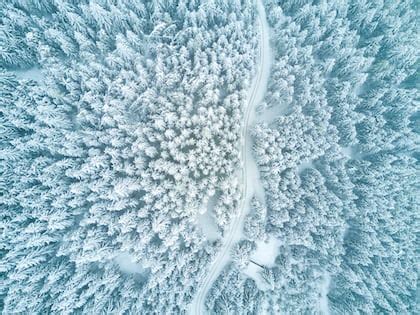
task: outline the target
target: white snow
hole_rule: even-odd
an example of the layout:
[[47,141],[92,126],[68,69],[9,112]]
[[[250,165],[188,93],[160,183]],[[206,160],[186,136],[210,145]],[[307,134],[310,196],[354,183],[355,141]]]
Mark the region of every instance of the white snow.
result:
[[261,311],[261,315],[268,315],[269,303],[267,296],[266,295],[263,297]]
[[286,114],[288,108],[286,104],[277,104],[277,106],[268,107],[266,108],[262,108],[257,117],[258,122],[264,122],[269,125],[271,123],[280,116]]
[[[263,186],[260,177],[259,171],[255,161],[252,154],[252,146],[249,146],[246,155],[247,155],[245,168],[247,168],[247,178],[249,190],[249,195],[247,196],[249,200],[246,203],[246,207],[245,212],[249,212],[251,198],[255,195],[264,206],[265,204],[265,199]],[[248,134],[247,141],[252,142],[251,138]]]
[[207,203],[204,208],[205,208],[204,213],[198,214],[197,222],[199,227],[202,231],[207,240],[214,241],[220,239],[221,235],[220,231],[217,225],[214,220],[213,215],[213,210],[218,198],[218,194],[210,197]]
[[126,273],[136,273],[141,274],[143,273],[147,270],[140,265],[140,264],[136,263],[134,259],[129,253],[125,252],[120,252],[115,258],[116,263],[118,264],[121,270],[122,271]]
[[40,68],[36,67],[32,67],[32,68],[25,70],[16,70],[14,71],[16,75],[19,79],[23,79],[32,80],[37,82],[41,82],[44,80],[44,76]]
[[342,154],[345,156],[352,158],[354,155],[353,149],[350,145],[349,147],[342,147],[341,150]]
[[321,285],[320,293],[319,308],[320,312],[325,315],[329,315],[330,313],[328,303],[328,299],[327,295],[329,291],[330,281],[331,281],[331,277],[329,273],[325,273],[323,281]]
[[302,173],[302,171],[308,168],[312,168],[314,167],[313,162],[312,160],[307,160],[309,161],[305,161],[301,163],[301,164],[297,166],[297,172],[298,174]]
[[274,267],[275,263],[275,260],[278,254],[279,248],[281,244],[280,240],[277,239],[273,237],[269,237],[268,241],[260,241],[256,243],[257,247],[256,251],[255,251],[251,257],[252,260],[259,264],[263,265],[267,267]]
[[256,251],[251,255],[250,260],[251,261],[247,267],[244,271],[244,273],[254,280],[258,288],[262,290],[266,290],[266,286],[264,283],[260,274],[262,269],[259,265],[266,267],[275,267],[275,260],[278,254],[281,241],[273,237],[271,237],[266,241],[259,241],[256,243],[257,247]]
[[257,287],[259,289],[263,291],[266,290],[266,285],[265,285],[261,276],[260,273],[262,270],[263,269],[259,266],[253,263],[249,263],[249,264],[245,270],[243,272],[249,277],[254,280]]
[[361,150],[357,147],[359,146],[350,146],[346,147],[342,147],[341,151],[343,155],[348,157],[352,159],[362,159],[367,155],[360,151]]

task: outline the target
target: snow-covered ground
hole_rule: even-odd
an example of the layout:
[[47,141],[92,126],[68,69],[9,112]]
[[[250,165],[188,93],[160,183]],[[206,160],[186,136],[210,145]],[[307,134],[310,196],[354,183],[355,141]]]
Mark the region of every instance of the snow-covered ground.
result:
[[308,160],[303,162],[299,165],[298,164],[297,171],[299,174],[304,170],[308,168],[312,168],[314,167],[313,162],[312,160]]
[[[363,158],[363,156],[360,152],[357,147],[351,146],[347,146],[349,147],[342,147],[341,150],[342,155],[351,159],[359,159]],[[299,174],[303,171],[308,168],[314,168],[314,161],[312,160],[306,160],[297,166],[297,171]]]
[[262,290],[265,290],[266,286],[264,284],[260,273],[262,270],[261,266],[268,267],[273,267],[275,264],[275,260],[278,254],[279,249],[281,242],[277,238],[271,237],[266,241],[260,241],[256,243],[257,248],[250,258],[250,262],[244,273],[251,278],[255,280],[257,287]]
[[25,70],[16,70],[14,71],[16,75],[19,79],[23,79],[32,80],[37,82],[41,82],[44,80],[44,76],[40,68],[36,67],[32,67],[32,68]]
[[319,301],[319,309],[321,313],[321,314],[328,315],[330,314],[328,303],[328,299],[327,295],[329,291],[330,282],[331,280],[331,276],[327,273],[326,273],[323,280],[320,292],[321,292],[320,300]]
[[230,226],[226,231],[222,240],[222,246],[205,277],[201,283],[191,304],[190,310],[190,314],[197,314],[201,315],[206,313],[204,303],[206,296],[212,285],[228,262],[229,262],[231,249],[234,244],[242,238],[243,222],[249,210],[249,204],[252,197],[255,193],[263,202],[264,198],[262,187],[259,179],[258,170],[252,155],[252,144],[249,132],[250,127],[255,119],[255,108],[263,99],[266,92],[271,63],[271,57],[269,45],[269,29],[266,19],[264,7],[261,0],[257,0],[258,18],[258,25],[260,29],[260,40],[257,67],[257,74],[252,83],[245,110],[244,121],[241,134],[241,157],[242,161],[241,180],[243,183],[243,195],[237,216],[233,218]]
[[214,219],[213,214],[213,210],[218,198],[217,194],[210,198],[204,206],[204,210],[199,213],[197,218],[197,222],[198,226],[202,231],[204,235],[208,241],[214,241],[220,239],[221,235],[220,231]]
[[350,146],[346,147],[342,147],[341,151],[343,154],[343,155],[348,157],[352,159],[363,159],[366,155],[367,154],[363,154],[357,146]]
[[122,272],[127,273],[136,273],[141,274],[143,273],[147,270],[144,268],[139,264],[134,261],[134,259],[129,253],[125,252],[121,252],[115,257],[115,261],[119,266]]
[[283,115],[287,113],[288,108],[286,104],[277,104],[279,105],[268,108],[265,108],[260,111],[256,119],[259,122],[263,122],[269,125],[271,123],[280,116]]
[[260,241],[256,243],[257,245],[257,249],[253,254],[251,257],[252,260],[259,264],[263,265],[267,267],[274,267],[275,263],[275,260],[278,254],[278,251],[281,244],[280,240],[277,239],[273,237],[269,237],[268,241]]

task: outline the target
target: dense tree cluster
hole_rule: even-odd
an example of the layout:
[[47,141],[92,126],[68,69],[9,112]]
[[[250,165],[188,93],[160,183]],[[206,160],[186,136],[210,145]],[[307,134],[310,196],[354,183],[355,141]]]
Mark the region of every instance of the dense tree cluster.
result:
[[255,242],[248,240],[241,240],[233,247],[231,255],[233,260],[238,268],[243,269],[249,264],[249,260],[252,253],[256,248]]
[[[254,28],[254,4],[250,1],[123,1],[100,0],[66,1],[57,0],[27,1],[13,0],[0,3],[1,28],[0,33],[0,138],[0,204],[1,228],[0,307],[4,313],[101,313],[174,314],[184,312],[218,244],[207,243],[193,223],[201,203],[210,196],[218,195],[216,219],[222,229],[227,223],[239,197],[235,176],[239,158],[239,134],[247,89],[254,70],[255,49],[257,44]],[[144,270],[134,274],[123,273],[116,260],[120,252],[128,253]],[[15,74],[30,69],[43,73],[40,81],[22,79]]]
[[303,2],[284,1],[280,6],[272,2],[267,4],[270,22],[274,31],[273,46],[275,53],[275,62],[266,102],[268,106],[288,107],[288,114],[280,117],[270,125],[260,125],[255,128],[255,155],[263,175],[268,209],[268,231],[283,241],[274,270],[274,282],[283,285],[272,292],[278,295],[277,301],[283,311],[297,313],[316,310],[320,291],[318,284],[326,273],[332,276],[328,296],[330,309],[335,313],[414,313],[417,282],[415,245],[416,205],[415,199],[416,141],[418,137],[416,107],[418,74],[416,70],[418,38],[414,25],[415,14],[410,1],[379,1]]
[[244,222],[243,232],[245,237],[250,240],[262,240],[266,235],[265,231],[266,223],[266,209],[264,205],[259,201],[257,197],[254,196],[251,200],[250,206],[250,210]]
[[[210,199],[215,223],[222,232],[239,209],[241,190],[238,174],[244,105],[255,66],[258,42],[255,25],[255,2],[250,0],[142,0],[12,0],[0,2],[0,309],[2,313],[61,314],[184,314],[221,243],[206,241],[196,223],[198,213]],[[269,314],[308,314],[324,312],[327,306],[332,314],[357,314],[362,313],[407,314],[420,313],[416,301],[418,274],[418,201],[419,87],[418,54],[420,43],[417,27],[418,5],[413,0],[281,0],[263,1],[271,31],[271,47],[274,56],[267,93],[260,110],[271,118],[255,125],[252,132],[253,152],[264,188],[264,200],[253,197],[243,227],[243,238],[231,249],[231,261],[214,284],[206,299],[207,309],[216,314],[261,314],[264,308]],[[260,241],[278,239],[280,247],[274,264],[260,267],[259,284],[244,273]],[[130,259],[131,271],[121,265],[121,259]]]
[[262,310],[262,297],[265,293],[258,290],[254,281],[244,276],[233,264],[229,264],[225,268],[212,287],[206,300],[206,306],[213,314],[260,314]]
[[[418,201],[416,195],[417,186],[419,129],[418,100],[418,65],[419,37],[415,22],[418,17],[415,1],[310,1],[272,1],[265,2],[267,15],[273,35],[271,40],[274,58],[267,94],[260,108],[262,112],[278,113],[276,118],[257,124],[253,129],[254,152],[265,189],[266,224],[263,230],[281,242],[275,266],[263,269],[260,274],[266,286],[265,293],[259,296],[266,301],[269,313],[306,314],[325,312],[320,302],[324,293],[331,314],[410,314],[417,313],[416,296],[418,276],[417,263]],[[261,230],[249,228],[257,221],[246,219],[244,233],[247,238],[254,239],[252,232]],[[218,290],[218,295],[230,299],[229,290]]]

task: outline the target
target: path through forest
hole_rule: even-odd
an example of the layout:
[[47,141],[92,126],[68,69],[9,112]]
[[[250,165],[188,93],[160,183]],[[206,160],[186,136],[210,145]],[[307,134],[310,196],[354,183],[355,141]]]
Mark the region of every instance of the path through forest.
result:
[[249,134],[249,127],[251,126],[255,116],[255,108],[263,99],[267,86],[271,63],[271,58],[269,46],[269,30],[262,0],[257,0],[259,36],[259,49],[257,67],[257,74],[253,81],[248,98],[245,113],[245,120],[241,132],[241,155],[242,165],[241,180],[243,183],[243,191],[238,215],[233,218],[229,228],[225,232],[222,242],[222,247],[212,263],[209,270],[198,289],[190,307],[190,314],[201,315],[206,314],[205,307],[205,299],[214,282],[220,274],[230,259],[230,253],[233,245],[241,238],[244,220],[249,210],[249,201],[255,193],[263,202],[263,191],[260,183],[256,164],[252,157],[252,145],[251,138]]

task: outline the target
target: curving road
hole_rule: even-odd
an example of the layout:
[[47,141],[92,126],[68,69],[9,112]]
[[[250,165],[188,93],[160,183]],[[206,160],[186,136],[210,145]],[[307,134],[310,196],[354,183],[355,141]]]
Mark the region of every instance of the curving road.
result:
[[243,163],[241,177],[243,184],[243,189],[239,214],[233,218],[229,228],[225,232],[225,237],[222,243],[221,249],[214,260],[208,272],[202,282],[191,304],[189,313],[195,315],[202,315],[206,313],[204,302],[207,295],[214,282],[230,259],[230,254],[232,246],[240,239],[244,220],[247,213],[248,204],[253,194],[258,192],[255,186],[255,175],[257,171],[255,163],[252,159],[251,144],[251,140],[249,136],[249,127],[253,120],[254,109],[263,99],[267,84],[270,68],[271,59],[269,48],[269,31],[264,8],[261,0],[257,0],[259,35],[259,46],[258,55],[257,74],[253,81],[252,86],[247,101],[247,105],[245,111],[245,120],[241,132],[241,159]]

